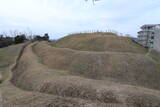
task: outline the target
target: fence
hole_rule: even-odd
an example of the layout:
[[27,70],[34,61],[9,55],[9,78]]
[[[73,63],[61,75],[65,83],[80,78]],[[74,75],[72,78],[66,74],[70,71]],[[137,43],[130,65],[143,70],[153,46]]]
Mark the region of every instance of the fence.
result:
[[118,32],[114,30],[108,29],[106,30],[88,30],[84,31],[76,32],[69,33],[69,35],[78,34],[82,34],[95,33],[111,33],[115,34],[119,36],[124,36],[123,33]]

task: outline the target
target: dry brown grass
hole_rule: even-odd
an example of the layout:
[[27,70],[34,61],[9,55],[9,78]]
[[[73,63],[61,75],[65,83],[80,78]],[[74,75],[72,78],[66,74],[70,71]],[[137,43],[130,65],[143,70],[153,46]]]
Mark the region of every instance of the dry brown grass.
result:
[[[33,91],[31,87],[30,86],[26,86],[28,90],[32,90],[33,92],[26,91],[22,90],[20,90],[24,88],[25,87],[21,88],[21,84],[20,82],[18,86],[20,88],[15,87],[10,81],[8,81],[12,76],[11,72],[7,71],[9,72],[11,76],[9,76],[7,80],[4,83],[0,85],[0,106],[5,107],[55,107],[60,106],[60,107],[64,106],[71,107],[91,107],[89,106],[95,107],[99,106],[102,107],[106,107],[106,104],[100,103],[98,102],[86,101],[82,99],[66,97],[64,97],[53,95],[46,94],[40,93]],[[26,66],[25,63],[20,64],[20,63],[18,60],[20,57],[19,58],[18,56],[17,61],[18,65],[17,63],[13,68],[15,68],[11,70],[16,71],[18,71],[17,67],[19,67],[23,64],[22,69],[19,69],[20,70],[24,70],[21,73],[26,71],[28,69],[24,69],[25,67],[23,66]],[[12,77],[17,76],[19,80],[20,77],[22,75],[17,73],[19,72],[15,72],[18,74],[16,75],[13,71],[14,76]],[[21,81],[22,83],[25,81]],[[36,75],[32,74],[34,75],[33,77]],[[37,78],[34,79],[37,80]],[[41,77],[43,74],[42,72],[42,74]],[[30,75],[25,75],[28,76]],[[30,79],[29,81],[31,82]],[[32,82],[34,82],[33,80]],[[28,85],[27,83],[26,85]],[[38,85],[40,85],[39,83]],[[22,50],[23,52],[23,49]],[[27,63],[27,60],[26,61]]]
[[[3,107],[160,107],[160,91],[155,89],[159,89],[160,84],[159,79],[159,73],[156,68],[154,61],[150,60],[145,54],[146,51],[137,46],[133,46],[134,47],[132,51],[125,47],[124,51],[120,51],[117,47],[110,49],[105,52],[90,52],[93,51],[98,51],[94,49],[98,48],[100,47],[91,46],[90,51],[76,51],[71,49],[57,48],[52,47],[48,45],[44,42],[37,43],[31,44],[24,49],[22,56],[18,58],[16,66],[12,69],[11,82],[7,81],[1,85],[2,99]],[[107,34],[101,34],[92,41],[97,41],[97,38],[101,37]],[[111,36],[116,38],[117,38],[116,34]],[[129,40],[128,44],[131,45]],[[122,43],[118,44],[123,46]],[[101,51],[105,51],[107,50],[99,50]],[[130,49],[132,46],[129,46]]]
[[52,46],[60,48],[68,48],[77,50],[86,51],[102,51],[119,52],[123,52],[140,53],[146,53],[147,51],[148,50],[134,43],[130,38],[117,36],[117,35],[109,33],[88,33],[86,34],[76,34],[70,35],[58,40],[55,42],[51,43]]
[[149,56],[153,59],[159,64],[160,64],[160,52],[157,51],[153,49],[151,49],[148,54],[149,54]]
[[[2,107],[107,107],[106,104],[89,101],[86,101],[82,99],[66,97],[63,97],[54,95],[44,94],[45,93],[31,92],[22,90],[16,87],[11,84],[7,84],[9,85],[5,86],[2,88],[1,89],[3,99],[2,103]],[[114,107],[119,107],[118,105]]]
[[[86,106],[113,107],[111,106],[120,107],[138,107],[142,106],[142,105],[147,107],[150,103],[153,107],[159,106],[160,102],[160,93],[159,91],[151,90],[143,88],[136,87],[119,84],[101,81],[90,79],[88,79],[76,76],[73,76],[68,73],[68,74],[61,75],[63,74],[54,74],[55,72],[59,72],[58,70],[49,68],[40,63],[39,62],[39,61],[35,55],[32,51],[32,44],[25,49],[24,53],[21,58],[17,67],[14,71],[13,74],[12,83],[13,83],[18,87],[22,89],[26,90],[54,95],[61,96],[60,98],[70,98],[69,102],[65,103],[63,101],[65,100],[57,99],[60,102],[58,106],[62,106],[64,104],[63,103],[68,105],[69,104],[74,101],[79,102],[79,103],[75,103],[74,107],[75,106]],[[46,44],[41,44],[43,45],[38,44],[35,49],[39,49],[39,45],[42,48],[41,46],[46,46],[45,49],[48,48]],[[80,105],[80,101],[88,102],[83,105]],[[142,100],[141,101],[137,100],[140,96]],[[54,99],[51,104],[52,107],[54,103]],[[47,52],[41,51],[45,53]],[[150,102],[146,102],[146,100],[148,101]],[[45,95],[44,98],[46,98]],[[37,93],[36,96],[38,95]],[[149,97],[144,97],[147,96]],[[36,100],[37,102],[37,97]],[[93,102],[95,103],[90,103]]]
[[8,76],[8,72],[10,68],[9,68],[14,62],[14,61],[18,55],[24,44],[19,44],[17,45],[12,45],[8,47],[4,48],[0,48],[0,73],[1,77],[0,82],[3,82]]
[[[25,51],[24,55],[21,59],[18,65],[19,65],[17,69],[14,70],[13,75],[12,82],[17,86],[23,89],[28,90],[33,90],[41,92],[48,93],[56,95],[64,96],[75,97],[96,101],[97,100],[102,102],[105,101],[101,97],[97,99],[96,89],[92,88],[92,86],[90,86],[88,82],[82,81],[84,79],[81,79],[82,83],[81,84],[83,85],[79,85],[79,81],[80,79],[76,77],[64,76],[52,75],[52,72],[54,72],[54,70],[48,69],[44,66],[38,63],[37,62],[34,55],[31,53],[31,49],[29,47],[29,52],[27,52]],[[116,99],[110,98],[114,100],[112,101],[118,102]],[[64,84],[64,80],[68,80],[65,82]],[[108,100],[110,100],[109,97]],[[74,83],[73,81],[74,79]],[[29,62],[30,61],[32,62]]]
[[104,80],[109,78],[110,79],[117,82],[134,85],[139,86],[148,87],[146,88],[160,89],[160,72],[157,71],[156,66],[149,58],[142,54],[127,53],[113,52],[93,52],[75,51],[70,49],[66,49],[54,48],[42,43],[39,43],[34,50],[41,60],[42,63],[53,69],[57,69],[70,72],[70,74],[75,75],[82,76],[88,78]]

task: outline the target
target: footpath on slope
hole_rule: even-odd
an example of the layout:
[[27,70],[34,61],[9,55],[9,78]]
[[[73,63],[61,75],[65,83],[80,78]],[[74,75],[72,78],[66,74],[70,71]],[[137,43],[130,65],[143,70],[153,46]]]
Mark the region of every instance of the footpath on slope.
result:
[[[106,105],[105,104],[90,102],[92,101],[86,101],[81,99],[73,98],[62,97],[53,95],[45,94],[37,92],[25,91],[21,88],[16,87],[9,81],[11,80],[13,71],[10,71],[10,75],[6,81],[5,80],[3,84],[1,84],[1,90],[0,92],[2,93],[1,96],[2,96],[0,100],[0,106],[5,107],[52,107],[59,106],[80,107],[91,107],[89,106],[95,107],[99,106],[102,107],[106,107]],[[11,70],[15,70],[17,67],[19,63],[19,61],[21,57],[22,56],[24,51],[28,45],[24,46],[16,60],[14,64],[12,65]]]
[[92,79],[87,79],[76,76],[66,75],[54,75],[52,74],[58,70],[56,70],[47,68],[47,67],[38,62],[36,55],[33,53],[32,46],[35,44],[30,44],[32,45],[27,46],[23,54],[18,63],[18,66],[14,69],[13,73],[12,82],[14,84],[18,87],[22,89],[27,91],[31,91],[43,93],[60,96],[65,98],[76,99],[80,99],[83,101],[89,101],[94,102],[97,104],[102,104],[116,105],[117,107],[121,106],[124,107],[128,106],[128,107],[151,106],[155,107],[160,105],[160,92],[158,91],[131,86],[116,84],[108,84],[110,83],[104,84],[100,84],[100,82]]
[[[156,64],[149,58],[143,54],[132,53],[122,52],[101,52],[83,51],[79,51],[71,49],[64,48],[60,48],[52,47],[46,43],[39,42],[38,44],[33,46],[33,51],[39,58],[39,62],[48,67],[51,69],[56,69],[60,74],[64,73],[76,76],[80,76],[86,78],[97,80],[109,81],[117,83],[125,84],[153,89],[158,90],[160,90],[160,73],[157,69]],[[66,72],[60,72],[62,71],[60,70],[64,71]]]

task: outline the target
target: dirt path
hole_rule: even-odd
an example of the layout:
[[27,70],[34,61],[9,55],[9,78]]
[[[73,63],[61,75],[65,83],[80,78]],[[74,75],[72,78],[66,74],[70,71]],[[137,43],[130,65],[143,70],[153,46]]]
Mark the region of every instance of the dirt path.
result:
[[[159,101],[154,101],[159,98],[159,92],[154,91],[147,89],[124,85],[113,83],[108,84],[108,83],[103,84],[98,81],[91,79],[87,79],[75,76],[67,75],[54,75],[52,74],[58,71],[47,67],[40,63],[37,59],[37,57],[33,52],[32,48],[33,44],[30,44],[24,51],[24,53],[20,60],[18,65],[13,74],[12,82],[17,86],[23,89],[33,91],[44,93],[52,95],[56,95],[65,97],[80,98],[86,100],[90,100],[94,102],[99,101],[97,102],[105,103],[109,104],[108,103],[121,105],[125,106],[125,102],[126,103],[136,102],[137,103],[145,102],[145,105],[147,105],[146,98],[150,101],[147,102],[151,102],[155,104],[155,105],[159,105]],[[139,97],[143,99],[141,102],[138,101],[140,101]],[[151,94],[152,96],[149,95]],[[128,104],[131,105],[133,104]]]
[[101,81],[94,80],[66,74],[60,73],[57,69],[53,69],[49,68],[41,63],[40,63],[38,58],[34,52],[32,46],[36,43],[32,43],[24,47],[17,58],[15,65],[12,68],[12,72],[9,79],[3,83],[2,94],[3,101],[4,107],[53,107],[57,106],[80,107],[112,107],[110,106],[119,107],[138,107],[142,106],[148,107],[152,106],[153,107],[158,107],[160,104],[160,92],[158,91],[140,88],[141,87],[136,87],[125,85],[113,83],[104,83]]
[[[25,91],[22,87],[18,86],[16,87],[11,83],[9,77],[2,85],[2,96],[1,98],[3,99],[1,104],[4,106],[2,107],[47,107],[64,106],[75,107],[76,104],[76,107],[91,107],[89,106],[95,107],[99,106],[102,107],[106,107],[106,104],[96,103],[95,103],[91,101],[86,101],[82,99],[73,98],[57,96],[56,95],[52,95],[36,92],[27,90],[26,88]],[[19,62],[19,61],[23,55],[23,51],[24,53],[28,48],[29,50],[31,45],[30,45],[23,49],[22,50],[18,58],[17,58],[16,62],[12,68],[13,71],[12,72],[10,76],[11,78],[14,75],[14,69],[15,71],[21,62]],[[35,61],[36,63],[36,60]],[[13,75],[12,74],[13,72]]]

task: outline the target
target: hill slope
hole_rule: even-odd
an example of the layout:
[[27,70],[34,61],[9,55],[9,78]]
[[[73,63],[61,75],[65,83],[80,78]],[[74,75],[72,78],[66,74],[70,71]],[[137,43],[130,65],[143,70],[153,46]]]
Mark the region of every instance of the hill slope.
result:
[[156,68],[156,64],[145,55],[143,54],[128,53],[118,52],[97,52],[81,51],[77,51],[69,49],[51,47],[46,44],[39,43],[39,44],[34,47],[34,51],[39,57],[41,62],[49,67],[53,69],[57,69],[65,71],[69,71],[71,74],[76,75],[82,76],[88,78],[103,80],[110,80],[116,82],[139,86],[141,86],[149,88],[160,89],[160,73]]
[[55,47],[62,48],[68,48],[77,50],[86,51],[102,51],[119,52],[124,52],[141,53],[146,53],[147,51],[146,49],[136,44],[129,38],[125,37],[121,37],[111,33],[95,33],[91,34],[87,33],[89,34],[76,34],[67,36],[57,41],[52,43],[51,45]]
[[[45,42],[33,43],[28,44],[21,50],[18,58],[17,58],[15,66],[11,70],[12,72],[10,78],[1,84],[2,98],[4,100],[3,105],[6,107],[23,107],[31,107],[29,106],[40,107],[65,106],[70,107],[112,107],[110,106],[119,107],[159,107],[160,101],[160,73],[158,70],[158,65],[160,60],[157,60],[159,53],[152,51],[146,54],[146,49],[137,45],[127,38],[119,37],[115,35],[107,36],[108,34],[101,33],[97,35],[93,33],[93,37],[95,37],[94,41],[100,42],[105,38],[108,43],[103,42],[102,44],[97,47],[91,42],[84,44],[84,48],[82,49],[77,48],[78,44],[83,44],[83,42],[76,40],[77,44],[73,47],[78,49],[72,49],[52,47]],[[52,45],[65,44],[63,38],[55,43],[52,43]],[[91,35],[86,39],[81,39],[87,41],[92,38],[91,34],[84,34],[85,35]],[[69,41],[75,36],[71,35],[67,41]],[[99,50],[102,46],[107,47],[102,50]],[[112,44],[114,47],[108,47],[108,44]],[[114,42],[112,42],[112,37],[115,37]],[[76,36],[77,39],[82,34]],[[80,51],[84,49],[85,47],[85,51]],[[123,41],[121,44],[120,40]],[[123,49],[122,47],[126,47]]]
[[[13,71],[13,76],[11,80],[14,85],[26,91],[35,92],[35,97],[31,96],[31,100],[29,101],[36,101],[42,98],[39,94],[40,93],[44,95],[44,103],[42,103],[43,107],[44,105],[48,105],[44,107],[53,106],[58,103],[59,104],[55,106],[62,106],[64,104],[70,107],[109,107],[113,106],[118,107],[146,107],[149,105],[155,107],[159,106],[160,100],[160,92],[158,91],[144,88],[127,85],[122,84],[118,84],[111,81],[105,81],[85,78],[78,75],[74,75],[70,74],[67,70],[65,71],[60,69],[56,69],[56,67],[51,68],[43,64],[43,60],[40,58],[45,57],[47,57],[52,59],[54,57],[51,57],[52,53],[53,52],[57,53],[57,57],[62,52],[67,50],[63,49],[57,49],[62,51],[59,51],[59,52],[55,49],[52,50],[52,47],[48,47],[48,45],[44,43],[39,43],[36,45],[32,44],[25,48],[25,49],[22,56],[19,61],[18,65],[16,67]],[[47,98],[46,99],[45,94],[51,95],[52,99]],[[37,55],[36,57],[38,51],[38,53],[40,52],[42,56],[38,58]],[[61,60],[63,64],[64,56],[58,58],[61,59]],[[17,104],[21,103],[21,100],[19,99]],[[56,60],[51,60],[50,64]],[[60,97],[55,99],[55,95]],[[51,51],[51,55],[47,54],[44,53],[50,53]],[[22,97],[22,99],[24,98],[26,97]],[[74,50],[69,50],[72,51]],[[84,55],[86,54],[81,54]]]
[[10,65],[14,63],[14,61],[18,55],[20,51],[24,44],[20,44],[16,45],[13,45],[8,47],[2,48],[0,48],[0,73],[2,76],[1,81],[0,79],[1,82],[5,80],[7,78],[8,74],[8,72]]
[[[58,69],[60,69],[72,71],[80,74],[86,77],[92,78],[103,79],[105,78],[120,82],[121,82],[129,84],[142,86],[150,88],[160,89],[160,87],[157,87],[160,82],[160,70],[159,65],[156,60],[155,56],[159,56],[153,52],[152,51],[147,54],[147,49],[146,49],[135,43],[129,38],[125,37],[121,37],[114,34],[108,33],[95,33],[91,34],[80,34],[70,35],[63,38],[53,43],[50,44],[56,48],[47,50],[45,50],[49,48],[43,49],[47,52],[36,52],[41,56],[42,54],[47,57],[40,57],[43,59],[44,63],[53,68],[54,67]],[[62,49],[57,49],[57,46],[59,48],[67,48],[74,49],[74,50]],[[81,51],[86,51],[88,52],[79,52]],[[54,62],[50,61],[52,60],[56,60]],[[80,50],[80,51],[73,51],[75,50]],[[49,54],[46,53],[51,53]]]

